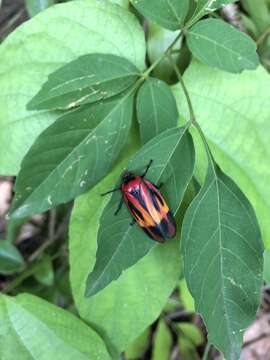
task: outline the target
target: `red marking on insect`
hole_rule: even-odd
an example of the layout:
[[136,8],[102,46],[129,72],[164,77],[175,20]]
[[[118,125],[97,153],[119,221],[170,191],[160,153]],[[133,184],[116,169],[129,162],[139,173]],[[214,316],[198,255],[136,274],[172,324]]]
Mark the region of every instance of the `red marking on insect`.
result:
[[161,243],[170,238],[174,237],[176,233],[176,222],[166,202],[160,192],[159,189],[162,185],[158,187],[149,181],[144,179],[152,163],[151,159],[143,174],[139,176],[127,171],[122,174],[121,181],[121,187],[107,192],[101,195],[105,195],[120,190],[123,196],[115,213],[116,216],[121,208],[124,201],[134,220],[132,223],[136,222],[150,238]]

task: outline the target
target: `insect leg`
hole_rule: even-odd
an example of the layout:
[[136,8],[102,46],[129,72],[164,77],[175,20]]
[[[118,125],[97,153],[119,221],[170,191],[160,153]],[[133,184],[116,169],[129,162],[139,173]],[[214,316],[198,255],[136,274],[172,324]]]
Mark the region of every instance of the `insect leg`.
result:
[[135,218],[134,220],[133,218],[131,222],[130,221],[130,226],[133,226],[136,222]]
[[159,185],[156,185],[156,188],[159,190],[163,187],[164,183],[160,183]]
[[116,188],[116,189],[111,190],[101,194],[101,196],[105,196],[106,195],[114,192],[120,190],[120,188]]
[[115,215],[117,215],[121,209],[122,206],[124,201],[123,198],[124,197],[122,197],[116,210],[114,214]]
[[143,179],[145,177],[147,173],[153,162],[153,160],[151,159],[144,172],[141,176]]

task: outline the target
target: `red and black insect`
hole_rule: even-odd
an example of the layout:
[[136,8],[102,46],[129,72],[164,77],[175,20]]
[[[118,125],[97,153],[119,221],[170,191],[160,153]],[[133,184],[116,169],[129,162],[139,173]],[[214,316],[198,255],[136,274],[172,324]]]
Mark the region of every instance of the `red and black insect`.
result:
[[159,191],[159,189],[162,185],[158,187],[149,181],[145,179],[145,177],[153,161],[151,160],[141,176],[136,175],[128,171],[124,172],[121,178],[121,187],[102,194],[102,196],[119,190],[121,191],[123,196],[115,213],[116,216],[121,208],[123,203],[125,203],[133,217],[132,225],[136,222],[145,232],[152,239],[159,242],[164,242],[166,239],[175,237],[176,231],[176,222],[165,200]]

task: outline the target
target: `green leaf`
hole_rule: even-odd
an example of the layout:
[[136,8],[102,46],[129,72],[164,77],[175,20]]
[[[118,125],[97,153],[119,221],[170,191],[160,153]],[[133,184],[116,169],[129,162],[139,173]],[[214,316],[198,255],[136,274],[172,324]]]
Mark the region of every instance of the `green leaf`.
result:
[[31,17],[35,16],[35,15],[44,10],[55,3],[54,2],[53,0],[25,0],[26,10],[27,8],[28,13]]
[[[118,354],[126,349],[159,315],[178,280],[180,273],[180,258],[178,249],[179,245],[178,239],[174,239],[161,246],[156,246],[147,256],[123,273],[119,279],[111,284],[94,297],[85,298],[85,282],[90,269],[94,267],[97,244],[97,235],[99,227],[99,220],[104,207],[104,200],[99,195],[105,190],[113,187],[127,161],[138,145],[133,142],[131,146],[126,149],[122,159],[108,176],[88,193],[77,199],[72,213],[69,238],[70,242],[70,277],[72,289],[77,308],[82,318],[97,327],[108,345],[112,352]],[[129,250],[125,256],[129,256]]]
[[61,203],[69,201],[91,187],[104,176],[113,165],[126,141],[129,133],[132,117],[133,96],[129,93],[115,99],[104,102],[99,102],[89,106],[85,106],[64,115],[41,134],[31,148],[22,162],[21,169],[15,184],[15,199],[11,210],[13,218],[18,217],[24,217],[28,215],[44,211]]
[[270,249],[266,249],[264,252],[264,272],[263,277],[265,282],[269,285],[270,283]]
[[112,4],[108,1],[84,0],[77,0],[53,6],[42,12],[16,29],[0,46],[0,86],[1,90],[0,97],[0,174],[10,175],[17,174],[22,159],[38,135],[58,117],[58,113],[44,111],[40,112],[26,111],[26,105],[30,100],[40,89],[42,85],[47,79],[48,75],[61,67],[65,64],[83,55],[91,53],[109,53],[124,57],[132,62],[141,71],[145,65],[145,43],[144,32],[133,14],[117,5]]
[[54,271],[52,261],[50,256],[46,254],[44,254],[41,260],[35,270],[34,274],[33,274],[37,281],[46,286],[52,286],[54,283]]
[[137,69],[131,62],[124,58],[115,55],[107,54],[87,54],[65,65],[53,73],[49,75],[48,79],[41,89],[27,105],[27,110],[58,109],[70,109],[87,103],[91,103],[111,97],[122,92],[132,85],[138,77],[139,73]]
[[187,26],[190,26],[197,22],[200,19],[207,14],[212,12],[224,5],[235,2],[237,0],[197,0],[197,5],[194,12],[192,16],[188,22]]
[[186,322],[182,322],[177,324],[177,327],[180,331],[180,336],[185,336],[183,337],[188,338],[193,345],[198,346],[202,345],[204,341],[204,338],[202,333],[198,327],[191,323]]
[[166,360],[170,358],[170,353],[173,341],[171,333],[166,324],[164,320],[160,320],[158,324],[158,326],[156,330],[153,342],[153,351],[151,359],[154,360]]
[[[193,62],[184,75],[184,80],[190,94],[194,109],[212,150],[215,158],[225,173],[231,177],[243,191],[254,206],[260,225],[265,245],[270,245],[270,188],[267,181],[270,176],[270,153],[268,145],[270,141],[269,121],[270,115],[270,100],[268,94],[270,86],[270,75],[261,67],[254,71],[248,71],[238,75],[230,74]],[[207,165],[207,159],[203,157],[204,152],[197,134],[192,132],[196,148],[197,161],[196,175],[202,182]],[[179,107],[179,111],[187,120],[189,115],[188,107],[180,85],[176,86],[174,91]]]
[[180,357],[186,360],[199,360],[200,358],[199,356],[196,348],[204,342],[204,339],[201,332],[198,328],[198,327],[191,323],[187,323],[183,322],[183,323],[176,324],[176,326],[179,330],[178,342]]
[[215,19],[207,19],[200,21],[187,31],[186,36],[188,46],[194,56],[202,62],[208,65],[230,72],[237,73],[247,69],[256,69],[259,64],[259,59],[256,50],[256,43],[247,35],[237,30],[231,25],[228,24],[221,20]]
[[[138,262],[143,257],[156,245],[138,226],[129,226],[132,219],[126,207],[123,207],[117,216],[114,215],[116,209],[122,195],[115,192],[105,208],[100,220],[100,228],[98,234],[98,247],[95,266],[93,270],[88,276],[86,288],[86,296],[90,296],[94,295],[120,276],[122,272]],[[182,201],[185,191],[193,173],[194,165],[194,152],[192,140],[186,128],[173,128],[164,132],[149,142],[132,158],[127,167],[131,171],[138,172],[138,169],[142,169],[146,166],[150,159],[153,159],[153,164],[149,170],[147,178],[155,184],[164,183],[162,191],[172,212],[176,213]]]
[[131,0],[131,2],[138,11],[145,17],[170,30],[176,30],[180,28],[183,24],[189,9],[189,0],[158,0],[160,1],[152,0]]
[[0,273],[6,275],[14,273],[18,271],[22,268],[24,264],[24,260],[22,256],[15,246],[12,244],[7,240],[0,240]]
[[145,352],[149,343],[150,332],[150,328],[147,328],[140,336],[136,338],[134,342],[130,345],[125,353],[125,358],[128,360],[135,360],[141,357]]
[[180,290],[180,300],[186,310],[193,312],[195,311],[194,302],[194,300],[191,295],[188,289],[187,284],[185,279],[183,278],[180,282],[179,286]]
[[26,294],[20,295],[15,298],[2,295],[0,297],[0,319],[1,323],[0,334],[0,355],[1,359],[10,360],[18,358],[19,355],[20,360],[46,360],[52,358],[56,360],[64,359],[69,360],[73,359],[84,360],[92,359],[95,360],[110,360],[105,345],[101,339],[93,330],[80,320],[69,312],[64,310],[34,296]]
[[269,26],[270,22],[269,1],[268,3],[264,0],[259,2],[255,2],[251,0],[246,0],[241,2],[241,5],[245,11],[246,11],[249,16],[248,17],[255,25],[259,32],[260,33],[264,32]]
[[138,92],[136,105],[137,109],[137,115],[140,127],[141,141],[145,143],[162,132],[177,125],[178,112],[175,99],[168,85],[163,81],[153,78],[149,78],[141,87]]
[[195,309],[202,315],[208,331],[209,342],[213,344],[224,353],[225,358],[232,360],[239,360],[243,336],[243,332],[255,318],[257,309],[260,303],[260,294],[262,282],[262,261],[263,249],[259,227],[253,210],[247,199],[234,182],[221,171],[209,156],[209,166],[205,182],[197,197],[192,202],[185,215],[182,229],[181,246],[184,262],[184,273],[191,293],[195,301]]
[[179,354],[182,359],[189,360],[201,360],[201,358],[196,350],[196,348],[192,342],[188,339],[180,336],[178,339]]

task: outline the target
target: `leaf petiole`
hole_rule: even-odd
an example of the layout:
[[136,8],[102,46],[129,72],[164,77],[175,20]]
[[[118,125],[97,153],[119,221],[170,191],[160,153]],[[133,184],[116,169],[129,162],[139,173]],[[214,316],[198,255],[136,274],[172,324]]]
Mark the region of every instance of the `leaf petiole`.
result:
[[142,77],[145,80],[149,75],[155,68],[171,51],[174,46],[177,42],[182,37],[183,33],[183,29],[181,29],[179,33],[176,37],[172,42],[161,56],[159,56],[151,66],[143,72]]
[[187,89],[184,82],[183,78],[179,69],[172,57],[170,51],[167,55],[171,62],[180,84],[182,88],[186,98],[189,110],[190,116],[190,120],[187,124],[186,126],[189,127],[192,123],[197,130],[203,142],[207,155],[209,162],[215,173],[215,164],[216,164],[208,144],[205,136],[199,124],[196,120],[195,114],[191,99]]
[[178,67],[172,57],[170,51],[167,55],[172,64],[173,67],[179,81],[181,85],[183,90],[188,104],[190,115],[190,120],[193,124],[196,123],[196,119],[193,107],[190,96],[184,82],[181,74],[178,68]]

